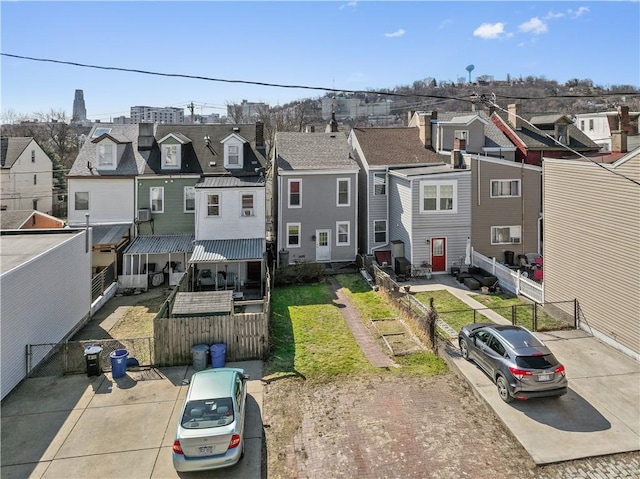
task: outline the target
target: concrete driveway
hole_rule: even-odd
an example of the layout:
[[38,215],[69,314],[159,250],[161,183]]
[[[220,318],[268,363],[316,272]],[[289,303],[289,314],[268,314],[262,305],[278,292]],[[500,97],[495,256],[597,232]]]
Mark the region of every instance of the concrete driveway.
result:
[[171,453],[178,416],[188,387],[182,382],[193,374],[193,369],[187,366],[129,371],[124,377],[113,380],[110,373],[91,378],[81,375],[28,379],[14,390],[2,403],[1,463],[0,476],[4,478],[196,478],[261,478],[263,439],[262,406],[262,362],[258,361],[227,363],[228,367],[243,367],[252,378],[248,384],[245,456],[238,465],[223,470],[188,474],[178,473],[173,469]]

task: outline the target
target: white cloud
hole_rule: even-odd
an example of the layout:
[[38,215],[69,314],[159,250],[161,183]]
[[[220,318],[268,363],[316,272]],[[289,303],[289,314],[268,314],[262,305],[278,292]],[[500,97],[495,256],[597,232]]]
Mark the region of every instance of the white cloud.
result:
[[563,13],[555,13],[551,11],[544,17],[542,18],[545,20],[550,20],[559,19],[565,16]]
[[527,33],[531,33],[535,35],[539,35],[547,32],[548,28],[546,24],[541,20],[537,17],[534,17],[529,20],[519,25],[518,29],[522,32]]
[[345,8],[356,8],[357,6],[357,2],[355,1],[350,1],[346,3],[339,6],[340,11],[341,10]]
[[391,33],[384,33],[385,37],[391,38],[395,37],[399,37],[403,36],[406,32],[404,29],[400,29],[396,31]]
[[505,23],[500,22],[490,24],[492,23],[484,23],[474,30],[473,35],[485,39],[496,39],[500,38],[505,35],[510,37],[504,30]]
[[446,19],[442,21],[437,28],[439,29],[437,30],[441,30],[447,27],[452,24],[453,24],[453,21],[450,19]]
[[568,13],[574,18],[577,18],[590,11],[589,7],[582,6],[577,9],[578,10],[568,9]]

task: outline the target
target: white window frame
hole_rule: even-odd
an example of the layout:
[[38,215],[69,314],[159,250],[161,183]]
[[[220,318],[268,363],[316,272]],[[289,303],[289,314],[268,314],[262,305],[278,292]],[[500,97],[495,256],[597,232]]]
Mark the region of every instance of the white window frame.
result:
[[[386,244],[387,243],[388,231],[387,232],[388,227],[387,220],[374,220],[373,225],[373,237],[374,243]],[[384,223],[384,241],[377,241],[376,238],[376,233],[380,233],[383,231],[378,231],[376,227],[377,223]]]
[[[286,226],[286,234],[287,248],[300,248],[301,246],[301,223],[297,222],[299,223],[287,223]],[[296,244],[292,244],[290,240],[292,235],[290,233],[290,228],[293,227],[297,227],[298,229],[298,233],[297,235],[298,239],[298,243]]]
[[[82,191],[80,192],[75,192],[74,195],[74,210],[77,211],[89,211],[90,199],[90,195],[88,191]],[[86,208],[78,208],[78,195],[86,195]],[[85,200],[80,200],[83,201]]]
[[[289,208],[302,208],[302,180],[298,178],[292,178],[288,179],[287,186],[287,200]],[[291,187],[292,183],[297,183],[299,184],[298,193],[299,200],[299,204],[295,205],[291,204]]]
[[[223,140],[224,148],[224,167],[230,169],[242,169],[244,160],[243,156],[244,152],[244,143],[238,138],[232,137],[225,140]],[[232,162],[232,157],[236,161]]]
[[469,144],[469,130],[454,130],[454,142],[456,138],[465,140],[467,147]]
[[239,167],[240,165],[240,153],[239,151],[240,149],[238,145],[228,145],[228,165],[232,167]]
[[[492,226],[490,232],[491,238],[490,237],[491,245],[512,244],[521,244],[521,225],[510,225],[508,226]],[[508,237],[508,241],[500,241],[499,238],[496,238],[494,232],[499,229],[505,229],[509,227]],[[517,232],[517,237],[513,235]]]
[[[336,207],[349,207],[351,202],[350,203],[351,195],[351,178],[338,178],[336,185],[337,186],[336,193]],[[346,203],[340,203],[340,185],[346,182],[347,188],[346,195],[347,193]]]
[[594,119],[589,119],[589,131],[594,131]]
[[[386,196],[387,182],[387,174],[383,172],[382,173],[378,172],[374,172],[373,177],[373,196]],[[383,191],[382,193],[377,193],[376,188],[377,186],[381,186]],[[378,178],[382,178],[381,182],[375,180]]]
[[[457,181],[420,181],[420,213],[433,214],[453,214],[457,213]],[[425,186],[436,186],[436,209],[425,209],[424,206],[425,195]],[[444,198],[441,194],[442,187],[447,186],[452,187],[452,209],[441,209],[441,202]]]
[[[181,169],[181,151],[182,149],[180,144],[163,144],[162,147],[161,159],[162,163],[162,169]],[[174,156],[173,161],[169,162],[168,159],[171,158],[170,154]]]
[[[350,236],[351,230],[350,225],[350,221],[337,221],[336,224],[336,246],[350,246]],[[341,241],[340,238],[341,233],[342,235],[346,234],[346,241]],[[346,233],[341,231],[341,227],[343,227],[346,226]]]
[[[193,186],[185,186],[183,192],[183,201],[184,213],[195,213],[195,208],[196,194],[195,187]],[[193,201],[193,209],[188,209],[187,204],[188,199],[192,199]],[[188,194],[192,194],[192,198],[188,198]]]
[[[252,192],[242,192],[241,195],[241,217],[253,217],[255,214],[255,194]],[[245,206],[244,202],[245,198],[251,198],[251,206]]]
[[[210,218],[216,218],[221,216],[221,195],[218,193],[208,193],[206,196],[207,203],[206,212],[206,216]],[[217,207],[217,214],[210,214],[210,207]],[[217,203],[211,202],[212,197],[217,197]]]
[[[149,192],[149,197],[150,211],[153,213],[164,213],[164,208],[165,204],[164,199],[164,187],[150,187]],[[161,203],[161,208],[159,209],[154,208],[154,192],[158,190],[160,196],[159,200]]]
[[96,152],[96,159],[97,167],[103,169],[116,169],[116,145],[114,144],[101,142],[97,145]]
[[[521,179],[491,179],[490,182],[490,198],[506,198],[521,197]],[[508,184],[512,194],[494,194],[494,184],[498,183],[503,184]],[[513,188],[512,186],[515,182],[517,189],[517,194],[512,193]],[[505,186],[501,186],[498,188],[502,191]]]

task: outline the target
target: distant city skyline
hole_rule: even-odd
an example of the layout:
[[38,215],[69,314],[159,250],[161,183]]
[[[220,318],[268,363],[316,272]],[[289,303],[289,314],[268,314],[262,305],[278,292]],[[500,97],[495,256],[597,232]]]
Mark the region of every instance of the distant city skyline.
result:
[[[379,90],[407,86],[429,77],[448,82],[488,75],[498,80],[534,76],[564,83],[572,79],[591,79],[596,86],[640,85],[640,1],[605,2],[544,2],[540,1],[500,2],[471,1],[375,2],[277,2],[213,1],[191,2],[159,1],[153,2],[53,1],[49,2],[1,2],[1,53],[118,68],[205,77],[231,81],[210,81],[98,69],[1,57],[1,106],[3,118],[10,111],[20,115],[63,110],[72,118],[74,91],[83,90],[87,119],[105,121],[130,114],[130,108],[137,105],[184,108],[193,101],[196,115],[225,114],[227,103],[260,102],[274,106],[300,99],[322,97],[326,91],[234,83],[230,80],[353,90]],[[144,18],[144,28],[133,34],[130,20]],[[629,41],[611,41],[627,33]],[[29,25],[29,35],[24,35],[24,25]]]

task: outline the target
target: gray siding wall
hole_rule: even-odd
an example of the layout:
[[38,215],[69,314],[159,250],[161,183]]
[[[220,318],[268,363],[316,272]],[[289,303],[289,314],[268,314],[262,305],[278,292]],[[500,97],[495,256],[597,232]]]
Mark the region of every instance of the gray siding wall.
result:
[[[471,162],[473,178],[471,182],[472,190],[471,202],[472,206],[472,231],[471,238],[474,249],[485,256],[495,257],[497,261],[504,261],[505,257],[504,251],[513,251],[515,260],[518,254],[538,252],[539,224],[538,219],[541,213],[541,171],[519,165],[507,165],[501,162],[472,158]],[[491,226],[521,226],[521,244],[491,245]],[[511,180],[521,180],[521,197],[515,197],[491,198],[491,181],[500,179]]]
[[465,130],[469,132],[466,150],[473,153],[481,152],[484,145],[484,141],[485,137],[484,132],[484,124],[480,121],[475,121],[467,126],[447,126],[443,125],[441,132],[442,136],[442,149],[447,150],[452,150],[454,145],[455,131],[458,130]]
[[[589,326],[640,359],[640,298],[638,286],[638,272],[640,268],[640,218],[638,207],[640,203],[640,188],[634,183],[592,164],[566,161],[545,161],[543,166],[544,174],[544,280],[546,302],[571,300],[577,298],[585,321]],[[625,175],[640,181],[640,155],[624,165]]]
[[[437,238],[446,238],[446,268],[448,269],[461,258],[464,259],[467,238],[470,234],[471,215],[470,196],[471,191],[470,180],[470,172],[465,172],[415,177],[410,180],[391,176],[390,187],[390,217],[391,229],[390,240],[402,240],[405,244],[405,256],[412,264],[431,263],[431,250],[426,239]],[[457,195],[457,213],[420,213],[420,185],[422,181],[456,181]]]
[[[0,314],[2,318],[1,335],[1,385],[3,398],[26,376],[25,353],[27,344],[56,343],[62,340],[80,323],[89,316],[91,304],[91,250],[85,253],[85,243],[86,231],[71,236],[68,240],[40,256],[0,276],[0,286],[2,290],[2,299],[0,307]],[[40,358],[33,357],[34,364]]]
[[[356,173],[299,175],[294,174],[281,176],[279,198],[282,216],[278,219],[278,241],[279,249],[289,250],[289,261],[293,262],[299,259],[307,261],[316,261],[316,245],[312,237],[318,229],[327,229],[331,231],[331,261],[351,261],[355,259],[357,248],[357,177]],[[290,178],[301,179],[302,208],[288,208],[288,182]],[[351,188],[350,207],[337,207],[337,178],[349,178]],[[346,246],[337,246],[337,228],[336,223],[340,221],[350,221],[350,244]],[[300,223],[300,247],[292,248],[287,247],[287,223]]]
[[[374,195],[374,173],[385,173],[387,168],[383,168],[375,170],[370,170],[368,177],[368,210],[366,213],[368,217],[368,221],[367,230],[370,241],[367,247],[367,253],[371,253],[372,249],[378,249],[387,244],[391,239],[395,239],[391,237],[391,226],[389,218],[395,217],[391,213],[390,201],[391,203],[390,192],[391,188],[389,178],[387,174],[387,182],[386,195]],[[374,226],[374,222],[378,220],[387,220],[387,242],[379,243],[375,243]]]

